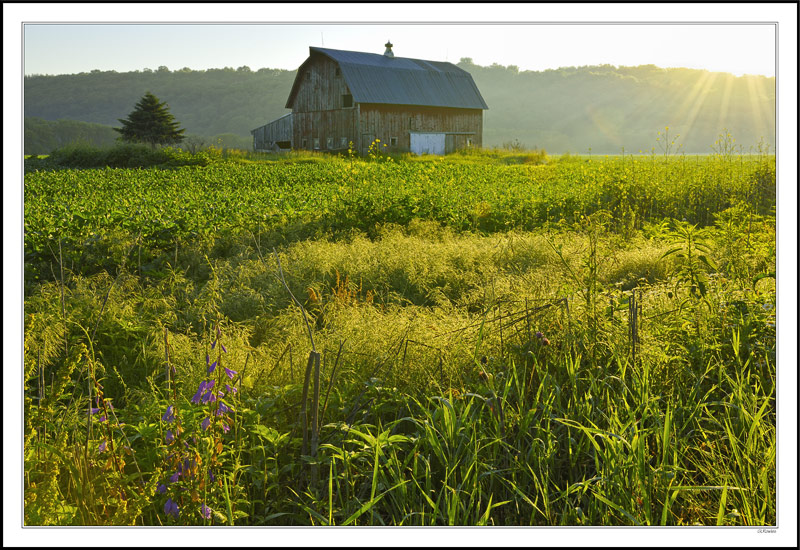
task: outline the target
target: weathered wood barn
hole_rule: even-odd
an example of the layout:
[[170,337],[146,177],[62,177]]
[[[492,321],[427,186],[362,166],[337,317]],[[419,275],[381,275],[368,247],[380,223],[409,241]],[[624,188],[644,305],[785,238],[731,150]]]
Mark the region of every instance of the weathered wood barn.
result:
[[345,151],[351,142],[355,150],[366,156],[376,139],[382,151],[445,154],[462,148],[482,146],[483,110],[488,108],[470,74],[451,63],[394,57],[391,43],[387,43],[384,55],[311,47],[308,59],[299,68],[286,105],[293,112],[252,131],[255,150],[273,150],[283,148],[329,151]]

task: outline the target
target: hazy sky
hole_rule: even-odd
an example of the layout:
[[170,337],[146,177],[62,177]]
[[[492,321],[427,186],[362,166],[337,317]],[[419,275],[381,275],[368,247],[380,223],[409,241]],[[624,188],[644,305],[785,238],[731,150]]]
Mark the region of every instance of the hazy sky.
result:
[[324,46],[328,48],[383,53],[386,41],[390,39],[396,56],[456,62],[467,56],[479,65],[516,65],[522,70],[541,70],[558,67],[605,64],[620,65],[653,64],[662,67],[685,67],[742,74],[775,75],[775,24],[501,24],[280,24],[26,24],[24,28],[24,74],[67,74],[95,70],[131,71],[166,66],[171,70],[234,67],[296,69],[308,55],[308,46]]

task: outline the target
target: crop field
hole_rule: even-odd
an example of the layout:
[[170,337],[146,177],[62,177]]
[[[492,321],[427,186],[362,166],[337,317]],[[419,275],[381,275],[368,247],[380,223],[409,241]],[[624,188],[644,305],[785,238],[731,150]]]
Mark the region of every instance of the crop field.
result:
[[776,525],[775,157],[764,150],[750,155],[735,151],[727,136],[712,155],[641,154],[610,157],[466,154],[427,158],[216,155],[145,168],[63,168],[37,158],[26,162],[24,194],[24,520],[26,525],[444,526],[713,525]]

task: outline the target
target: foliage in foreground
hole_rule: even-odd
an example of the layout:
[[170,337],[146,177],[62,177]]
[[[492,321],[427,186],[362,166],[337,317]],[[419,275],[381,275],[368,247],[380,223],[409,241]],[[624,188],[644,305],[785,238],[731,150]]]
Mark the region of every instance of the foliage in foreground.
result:
[[[49,243],[51,275],[29,285],[26,294],[25,522],[29,525],[693,525],[771,525],[775,523],[775,362],[774,219],[753,201],[711,211],[708,227],[652,216],[631,228],[621,223],[609,195],[600,209],[531,231],[525,226],[463,233],[458,216],[436,221],[355,226],[312,240],[256,231],[211,187],[197,187],[219,202],[218,232],[208,245],[198,236],[181,232],[180,247],[168,248],[113,220],[98,221],[90,209],[60,228],[36,214],[30,228],[65,237],[99,226],[119,240],[103,257],[99,249],[76,252],[73,238]],[[445,200],[452,167],[420,164],[429,171],[431,198],[457,213],[462,202]],[[739,182],[718,198],[722,207],[759,180],[733,158],[724,177]],[[332,164],[302,172],[317,177],[321,193],[334,188],[329,171],[349,166]],[[381,163],[353,165],[368,174],[393,175]],[[617,160],[591,167],[615,182]],[[26,188],[37,213],[41,173]],[[108,193],[105,172],[91,172],[98,195]],[[238,178],[239,201],[254,188]],[[80,188],[84,172],[66,172]],[[652,191],[679,197],[677,186]],[[304,306],[309,327],[288,291]],[[586,165],[567,163],[573,175]],[[320,356],[315,364],[309,333]],[[299,177],[293,185],[309,192]]]

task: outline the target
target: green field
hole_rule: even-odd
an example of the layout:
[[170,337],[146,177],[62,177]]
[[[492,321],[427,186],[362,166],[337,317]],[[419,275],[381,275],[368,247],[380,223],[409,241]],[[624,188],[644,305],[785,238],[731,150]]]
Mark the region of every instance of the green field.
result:
[[[175,154],[159,166],[139,168],[62,168],[57,155],[26,161],[24,196],[25,525],[756,525],[776,525],[775,157],[765,152],[739,156],[725,137],[710,156],[659,154],[548,157],[540,152],[476,152],[439,158],[222,155]],[[105,156],[104,165],[128,165]]]

